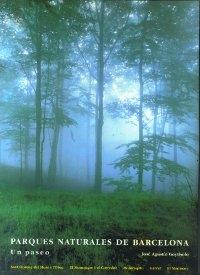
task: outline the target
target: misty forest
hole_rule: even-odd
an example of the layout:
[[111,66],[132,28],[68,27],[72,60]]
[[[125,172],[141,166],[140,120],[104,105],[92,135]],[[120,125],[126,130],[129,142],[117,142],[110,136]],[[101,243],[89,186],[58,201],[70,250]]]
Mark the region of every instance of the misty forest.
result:
[[[38,263],[70,265],[75,264],[83,265],[114,264],[121,268],[126,264],[139,264],[147,268],[148,263],[154,264],[156,259],[138,257],[139,249],[131,246],[126,247],[86,246],[30,247],[30,250],[50,250],[50,256],[32,255],[24,257],[23,252],[26,248],[19,245],[22,255],[11,255],[9,243],[10,236],[25,237],[111,239],[122,238],[134,238],[187,239],[191,241],[190,252],[194,252],[196,225],[195,218],[197,197],[198,105],[198,1],[70,0],[23,0],[9,1],[1,0],[0,5],[1,20],[0,25],[0,175],[0,215],[1,219],[0,232],[1,240],[0,265],[2,270],[9,270],[12,264]],[[193,267],[196,254],[186,259],[187,265]],[[162,259],[165,265],[174,259]],[[182,259],[175,259],[181,263]]]

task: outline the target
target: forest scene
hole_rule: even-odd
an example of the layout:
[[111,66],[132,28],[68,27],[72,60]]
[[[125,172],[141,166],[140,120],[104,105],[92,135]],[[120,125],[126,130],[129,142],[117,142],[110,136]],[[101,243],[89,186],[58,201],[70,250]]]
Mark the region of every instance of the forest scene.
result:
[[[11,1],[1,0],[0,5],[0,119],[0,269],[9,272],[12,265],[62,265],[66,271],[72,265],[88,266],[93,265],[117,266],[118,274],[122,274],[123,266],[141,266],[145,269],[133,274],[156,274],[148,267],[160,264],[162,269],[159,274],[180,274],[165,268],[174,264],[189,268],[183,274],[195,274],[197,259],[197,246],[198,144],[198,99],[198,23],[199,1],[76,0],[21,0]],[[126,246],[46,246],[38,245],[34,247],[17,245],[15,250],[49,250],[51,255],[11,255],[10,237],[25,238],[133,239],[189,240],[190,246],[186,249],[179,246],[178,251],[188,252],[190,256],[179,258],[140,257],[140,247]],[[164,252],[164,247],[142,247],[143,251]],[[177,252],[177,247],[172,247],[170,251]]]

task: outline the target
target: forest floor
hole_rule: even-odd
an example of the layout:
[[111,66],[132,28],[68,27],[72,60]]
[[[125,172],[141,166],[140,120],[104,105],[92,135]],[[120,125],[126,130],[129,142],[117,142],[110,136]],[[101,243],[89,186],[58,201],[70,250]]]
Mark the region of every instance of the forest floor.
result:
[[[193,250],[195,243],[195,210],[190,201],[184,199],[171,196],[156,194],[152,194],[147,192],[141,193],[109,193],[97,194],[90,192],[85,193],[77,192],[69,192],[61,190],[49,190],[42,188],[29,188],[22,186],[1,185],[0,190],[0,258],[1,268],[8,268],[11,264],[22,263],[45,264],[56,263],[65,264],[66,266],[78,264],[86,265],[113,264],[120,266],[124,264],[146,264],[147,260],[140,257],[141,247],[133,247],[132,245],[115,247],[114,245],[107,246],[103,245],[38,245],[34,246],[28,245],[10,245],[10,238],[41,238],[54,239],[54,244],[58,238],[63,239],[111,239],[113,245],[117,239],[127,239],[131,242],[132,239],[160,239],[183,240],[187,239],[191,245],[188,250]],[[33,255],[23,256],[26,250],[31,251],[50,251],[50,256],[39,256]],[[22,255],[16,255],[12,256],[10,253],[11,248],[22,251]],[[163,251],[163,248],[156,248],[156,252]],[[148,247],[142,251],[150,251]]]

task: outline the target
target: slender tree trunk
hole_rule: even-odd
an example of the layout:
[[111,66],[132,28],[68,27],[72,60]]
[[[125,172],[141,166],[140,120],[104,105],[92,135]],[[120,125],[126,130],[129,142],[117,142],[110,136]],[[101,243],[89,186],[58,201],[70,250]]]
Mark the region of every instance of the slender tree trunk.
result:
[[[46,136],[45,134],[46,126],[46,104],[47,100],[45,96],[44,105],[44,110],[42,126],[42,133],[41,148],[40,156],[41,160],[41,164],[40,168],[42,172],[43,171],[43,167],[44,155],[44,144]],[[43,180],[43,172],[41,176],[42,178],[42,179],[41,179],[43,183]]]
[[20,181],[22,184],[23,174],[23,153],[22,138],[22,122],[20,118],[20,130],[19,128],[20,132],[20,145],[19,143],[20,147]]
[[[42,39],[40,31],[39,31],[38,36],[36,48],[36,87],[35,102],[36,110],[35,108],[36,114],[36,144],[35,159],[36,163],[35,168],[35,181],[36,185],[40,185],[42,184],[42,180],[41,161],[41,128],[42,124],[41,122],[42,118],[41,99],[41,77],[42,79],[41,66],[42,61],[41,59],[41,55]],[[38,27],[38,31],[41,28],[39,27]]]
[[143,157],[144,159],[143,152],[144,154],[143,135],[143,104],[144,84],[143,76],[144,50],[144,44],[146,32],[146,26],[148,14],[147,11],[146,11],[143,23],[143,27],[141,39],[140,56],[138,71],[139,81],[139,116],[138,120],[139,124],[139,154],[138,173],[138,190],[140,193],[143,189],[143,176],[144,166],[144,162]]
[[157,167],[157,160],[158,156],[157,145],[157,120],[158,112],[158,108],[156,107],[155,109],[153,125],[153,153],[152,170],[152,192],[154,193],[156,189],[156,183]]
[[91,75],[89,75],[89,86],[88,99],[89,112],[87,116],[86,131],[87,134],[86,139],[86,170],[86,178],[88,185],[90,182],[90,149],[91,135],[91,131],[90,114],[91,97]]
[[104,79],[104,28],[104,13],[105,9],[104,5],[104,1],[102,0],[101,3],[100,11],[99,28],[99,34],[98,55],[98,71],[97,92],[97,98],[96,103],[97,101],[96,112],[96,151],[95,170],[95,191],[100,192],[101,192],[102,186],[102,139],[103,117],[103,101]]
[[[178,163],[178,154],[177,147],[176,143],[174,143],[173,150],[173,159],[176,164]],[[173,134],[175,142],[176,140],[176,135],[177,137],[176,129],[177,125],[175,116],[173,119]],[[177,193],[178,189],[178,175],[174,175],[174,183],[175,193]]]
[[[153,129],[153,152],[152,169],[152,192],[154,193],[156,189],[156,184],[157,166],[157,160],[158,156],[157,145],[158,147],[157,140],[157,126],[158,110],[158,106],[156,105],[154,109]],[[156,99],[158,95],[157,88],[157,81],[155,78],[155,95]]]
[[198,197],[197,201],[198,199],[197,204],[198,204],[197,207],[197,225],[198,229],[197,230],[198,242],[197,246],[198,252],[198,265],[197,270],[198,268],[198,274],[200,274],[200,181],[198,181]]
[[[50,90],[50,58],[48,59],[47,72],[47,80],[45,93],[44,104],[44,108],[42,122],[42,133],[41,150],[41,171],[43,171],[43,167],[44,153],[44,145],[46,137],[46,118],[47,104],[47,100],[48,94]],[[42,180],[43,182],[43,178],[42,176]],[[49,44],[48,47],[49,49]]]
[[59,136],[59,132],[60,128],[59,125],[55,125],[55,129],[54,129],[52,145],[51,150],[51,154],[49,167],[48,174],[48,183],[50,184],[54,184],[56,180],[57,162],[57,152]]
[[0,138],[0,166],[2,162],[2,140]]
[[63,131],[61,128],[60,132],[59,147],[59,170],[61,178],[63,177]]
[[139,106],[139,155],[138,174],[138,191],[141,192],[143,188],[143,58],[141,55],[139,66],[139,86],[140,84],[139,93],[139,99],[140,97]]
[[30,133],[29,135],[30,128],[30,123],[28,117],[25,122],[25,140],[24,155],[24,167],[26,172],[29,168],[29,152],[30,138]]
[[[55,123],[53,137],[51,149],[51,153],[49,166],[48,173],[48,183],[53,184],[51,183],[55,183],[56,179],[57,167],[57,158],[58,146],[60,127],[60,118],[59,116],[61,96],[61,92],[63,88],[64,74],[64,66],[61,65],[59,61],[57,71],[57,84],[55,98],[56,96],[54,110],[55,119]],[[62,72],[61,70],[62,68]]]

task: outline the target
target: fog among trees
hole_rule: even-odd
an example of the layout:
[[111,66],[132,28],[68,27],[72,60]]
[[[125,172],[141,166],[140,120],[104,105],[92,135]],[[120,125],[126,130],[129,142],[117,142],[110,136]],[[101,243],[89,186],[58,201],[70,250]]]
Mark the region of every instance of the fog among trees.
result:
[[89,188],[97,192],[108,191],[134,191],[169,192],[194,196],[197,187],[198,99],[198,3],[194,1],[163,1],[51,0],[19,0],[15,1],[1,1],[0,6],[1,17],[0,26],[1,38],[0,55],[0,130],[0,163],[3,177],[9,182],[9,171],[16,169],[15,183],[29,185],[81,190]]

